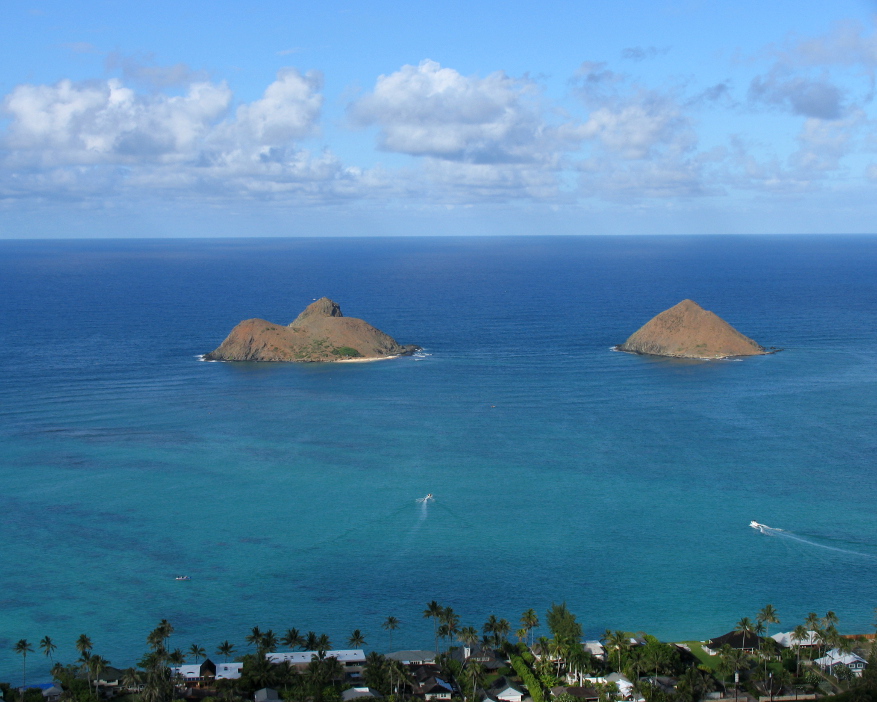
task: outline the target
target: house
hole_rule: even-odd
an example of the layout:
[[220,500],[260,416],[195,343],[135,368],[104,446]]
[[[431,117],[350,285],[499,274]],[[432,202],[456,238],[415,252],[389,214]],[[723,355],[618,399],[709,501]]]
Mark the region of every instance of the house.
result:
[[505,666],[505,663],[501,656],[492,648],[475,645],[476,646],[465,646],[453,648],[450,652],[450,657],[464,665],[468,661],[480,662],[484,667],[486,671],[491,672]]
[[[366,659],[363,649],[353,649],[351,650],[329,650],[324,653],[326,658],[336,658],[348,672],[353,671],[360,672],[365,665]],[[286,662],[300,669],[306,668],[313,658],[319,656],[317,651],[296,652],[275,652],[266,654],[266,659],[275,664]]]
[[277,691],[271,688],[263,688],[256,691],[254,695],[254,702],[277,702],[280,698]]
[[354,687],[344,691],[341,693],[342,702],[351,702],[352,700],[375,699],[380,699],[383,697],[378,691],[368,687]]
[[409,666],[432,665],[435,663],[435,653],[431,651],[421,650],[404,650],[386,654],[387,659],[399,661]]
[[181,678],[186,682],[196,682],[211,681],[217,677],[217,665],[213,663],[210,659],[205,659],[205,661],[199,664],[190,664],[171,667],[171,672],[174,677]]
[[594,641],[585,641],[581,644],[584,650],[594,657],[602,661],[606,661],[607,659],[606,649],[600,641],[592,640]]
[[614,672],[604,677],[587,677],[583,679],[593,685],[609,685],[615,687],[621,700],[633,700],[638,701],[644,698],[634,691],[632,682],[622,674]]
[[720,648],[726,644],[735,649],[745,651],[757,651],[765,639],[752,632],[731,631],[723,635],[710,640],[704,643],[704,647],[710,655],[716,655]]
[[492,700],[500,702],[521,702],[526,695],[518,686],[513,683],[505,676],[500,676],[483,692]]
[[804,648],[813,648],[819,645],[819,640],[815,631],[808,631],[806,636],[799,643],[794,637],[794,632],[784,632],[775,634],[771,636],[779,645],[785,648],[791,648],[797,646]]
[[429,676],[422,680],[417,680],[412,687],[412,694],[423,698],[427,700],[450,700],[453,692],[451,685],[439,677],[435,676]]
[[59,686],[54,684],[42,690],[42,694],[45,702],[59,702],[60,699],[63,692],[63,689]]
[[839,649],[835,648],[827,652],[825,656],[814,660],[814,663],[830,674],[834,674],[835,667],[841,664],[846,665],[853,673],[856,677],[860,677],[867,664],[866,660],[854,653],[843,653]]
[[240,679],[242,669],[244,664],[240,662],[235,662],[231,663],[222,663],[216,665],[215,680],[236,680]]

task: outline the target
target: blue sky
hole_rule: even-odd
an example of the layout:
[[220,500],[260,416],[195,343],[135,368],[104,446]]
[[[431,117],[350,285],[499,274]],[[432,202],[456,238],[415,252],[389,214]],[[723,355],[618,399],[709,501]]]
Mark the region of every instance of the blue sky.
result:
[[149,2],[112,1],[87,2],[4,2],[0,36],[0,238],[111,236],[242,236],[875,232],[877,212],[877,116],[874,105],[877,58],[877,2],[872,0],[737,2],[674,0],[529,3],[513,2]]

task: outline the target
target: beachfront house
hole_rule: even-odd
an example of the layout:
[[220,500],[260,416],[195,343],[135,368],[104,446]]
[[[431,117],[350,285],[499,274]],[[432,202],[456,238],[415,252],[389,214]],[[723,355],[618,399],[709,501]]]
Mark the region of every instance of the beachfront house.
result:
[[843,653],[839,649],[835,648],[827,652],[826,655],[815,660],[814,663],[830,674],[835,674],[835,668],[839,665],[844,665],[848,667],[856,677],[860,677],[868,663],[865,659],[854,653]]
[[598,660],[606,662],[607,658],[606,650],[604,646],[600,641],[593,640],[583,641],[582,646],[585,651]]
[[[325,658],[335,658],[344,668],[346,673],[360,673],[365,665],[366,659],[363,649],[351,649],[349,650],[330,650],[325,652]],[[303,652],[295,651],[293,652],[274,652],[266,654],[266,659],[275,664],[287,662],[300,670],[304,670],[312,660],[319,655],[317,651],[307,651]]]
[[800,642],[795,639],[793,632],[783,632],[775,634],[771,636],[779,645],[785,648],[792,648],[798,646],[802,648],[814,648],[818,646],[819,642],[816,631],[808,631],[806,636],[802,638]]
[[404,650],[386,654],[385,658],[391,660],[399,661],[410,667],[435,664],[435,654],[433,651],[419,650]]
[[217,666],[209,659],[205,659],[205,661],[199,664],[190,664],[171,667],[171,672],[174,678],[190,683],[197,683],[212,682],[217,676]]
[[474,647],[466,646],[458,647],[451,650],[450,657],[464,664],[470,661],[481,663],[489,673],[505,666],[503,658],[492,648],[475,645]]
[[749,652],[753,652],[758,650],[765,639],[752,632],[731,631],[723,635],[710,640],[704,643],[704,648],[709,655],[716,655],[721,647],[727,644],[733,649]]
[[216,680],[236,680],[240,679],[242,669],[244,664],[240,662],[234,662],[232,663],[225,663],[217,664],[216,668],[215,677]]

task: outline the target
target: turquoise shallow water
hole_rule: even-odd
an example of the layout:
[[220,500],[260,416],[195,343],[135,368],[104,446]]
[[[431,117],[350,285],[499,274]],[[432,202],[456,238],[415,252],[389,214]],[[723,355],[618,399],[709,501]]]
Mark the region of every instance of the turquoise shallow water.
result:
[[[19,638],[57,640],[56,659],[73,660],[73,640],[84,631],[114,665],[131,665],[144,649],[144,636],[163,617],[174,623],[176,645],[213,647],[226,638],[241,646],[250,627],[326,631],[339,646],[355,627],[365,631],[369,647],[385,650],[390,642],[380,623],[390,614],[402,620],[393,647],[430,647],[433,627],[420,613],[433,598],[458,610],[462,624],[480,625],[491,613],[516,622],[522,610],[565,599],[591,636],[610,628],[641,629],[668,638],[714,636],[771,602],[790,629],[811,611],[836,610],[844,631],[869,631],[877,598],[877,441],[872,423],[877,411],[877,237],[706,237],[0,242],[0,302],[4,351],[0,364],[0,677],[15,680],[21,664],[10,648]],[[255,316],[286,324],[311,300],[324,294],[404,342],[424,345],[424,356],[370,364],[284,365],[202,363],[195,356],[215,347],[238,320]],[[765,345],[785,347],[783,353],[738,361],[699,363],[637,357],[609,351],[650,317],[689,296]],[[746,527],[752,519],[787,531],[770,536]],[[35,681],[48,667],[38,653],[27,660]],[[425,508],[414,501],[429,491],[437,498]]]

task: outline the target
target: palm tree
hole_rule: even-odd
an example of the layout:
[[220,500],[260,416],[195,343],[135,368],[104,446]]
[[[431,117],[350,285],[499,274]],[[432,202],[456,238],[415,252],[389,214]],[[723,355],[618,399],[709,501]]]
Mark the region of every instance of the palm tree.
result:
[[533,629],[539,627],[539,621],[538,616],[534,609],[530,608],[524,612],[520,620],[530,635],[529,640],[531,648],[533,643],[532,636]]
[[234,653],[235,649],[234,645],[227,640],[218,645],[216,652],[217,654],[225,657],[225,662],[227,662],[229,657]]
[[399,621],[396,617],[392,616],[388,616],[382,625],[382,629],[383,628],[389,632],[389,646],[392,651],[392,632],[399,628]]
[[743,636],[743,649],[746,650],[746,633],[752,633],[753,628],[753,624],[751,620],[747,617],[743,617],[735,626],[734,631],[742,632]]
[[89,657],[88,664],[88,669],[91,676],[95,682],[95,699],[99,700],[98,688],[101,675],[109,665],[109,661],[98,655],[93,655]]
[[516,638],[517,638],[519,643],[524,642],[528,637],[528,630],[523,627],[518,629],[515,633]]
[[254,626],[251,630],[251,633],[245,637],[245,641],[250,645],[256,646],[257,650],[261,648],[264,635],[258,626]]
[[81,655],[85,655],[91,651],[93,647],[91,639],[85,634],[81,634],[78,638],[76,642],[75,646],[77,650]]
[[475,702],[477,695],[477,691],[479,686],[483,680],[485,675],[485,668],[482,663],[470,660],[466,665],[464,675],[471,685],[471,702]]
[[778,624],[780,623],[776,610],[770,603],[758,612],[757,618],[759,622],[763,622],[767,625],[766,636],[769,636],[769,626],[771,623]]
[[825,616],[822,620],[823,626],[826,628],[832,627],[836,627],[839,620],[835,612],[831,611],[828,611]]
[[304,639],[297,628],[289,628],[281,639],[281,643],[293,649],[304,645]]
[[93,646],[91,639],[87,635],[83,633],[77,639],[75,646],[80,655],[80,661],[83,669],[86,673],[88,687],[90,690],[90,671],[88,664]]
[[303,644],[304,650],[309,651],[314,651],[317,649],[317,645],[318,637],[314,631],[309,631],[306,636]]
[[51,662],[54,663],[53,656],[52,657],[53,652],[57,647],[49,636],[45,636],[38,644],[40,649],[43,650],[45,656],[50,658]]
[[278,640],[272,629],[268,629],[263,635],[260,648],[263,653],[266,652],[268,653],[276,651]]
[[499,621],[496,615],[491,614],[485,623],[482,628],[483,633],[485,634],[487,639],[492,641],[494,645],[498,645],[498,639],[497,628]]
[[465,645],[471,648],[478,642],[478,633],[474,626],[468,626],[460,629],[457,635],[457,639]]
[[121,682],[122,682],[123,687],[131,691],[138,690],[143,681],[141,673],[134,668],[130,667],[124,670]]
[[332,648],[332,644],[327,634],[322,634],[317,637],[316,644],[316,651],[324,653]]
[[427,606],[423,613],[423,617],[433,619],[435,644],[435,653],[438,654],[438,621],[443,610],[443,607],[433,599]]
[[607,646],[616,650],[618,659],[617,672],[621,673],[621,661],[622,651],[630,647],[630,638],[623,632],[619,630],[612,632],[607,629],[604,635],[604,640]]
[[356,649],[363,647],[366,643],[365,637],[359,629],[355,629],[347,641],[348,645]]
[[501,618],[497,623],[495,633],[499,638],[500,645],[504,644],[510,631],[511,627],[510,623],[505,618]]
[[799,624],[795,628],[792,633],[791,639],[795,646],[796,652],[796,676],[800,676],[800,646],[805,639],[809,640],[810,635],[807,629],[804,625]]
[[204,648],[194,643],[190,647],[188,653],[194,658],[196,663],[197,663],[200,658],[205,656],[206,652]]
[[33,652],[31,645],[26,639],[20,639],[12,649],[23,657],[23,680],[22,687],[26,688],[26,657],[29,652]]

